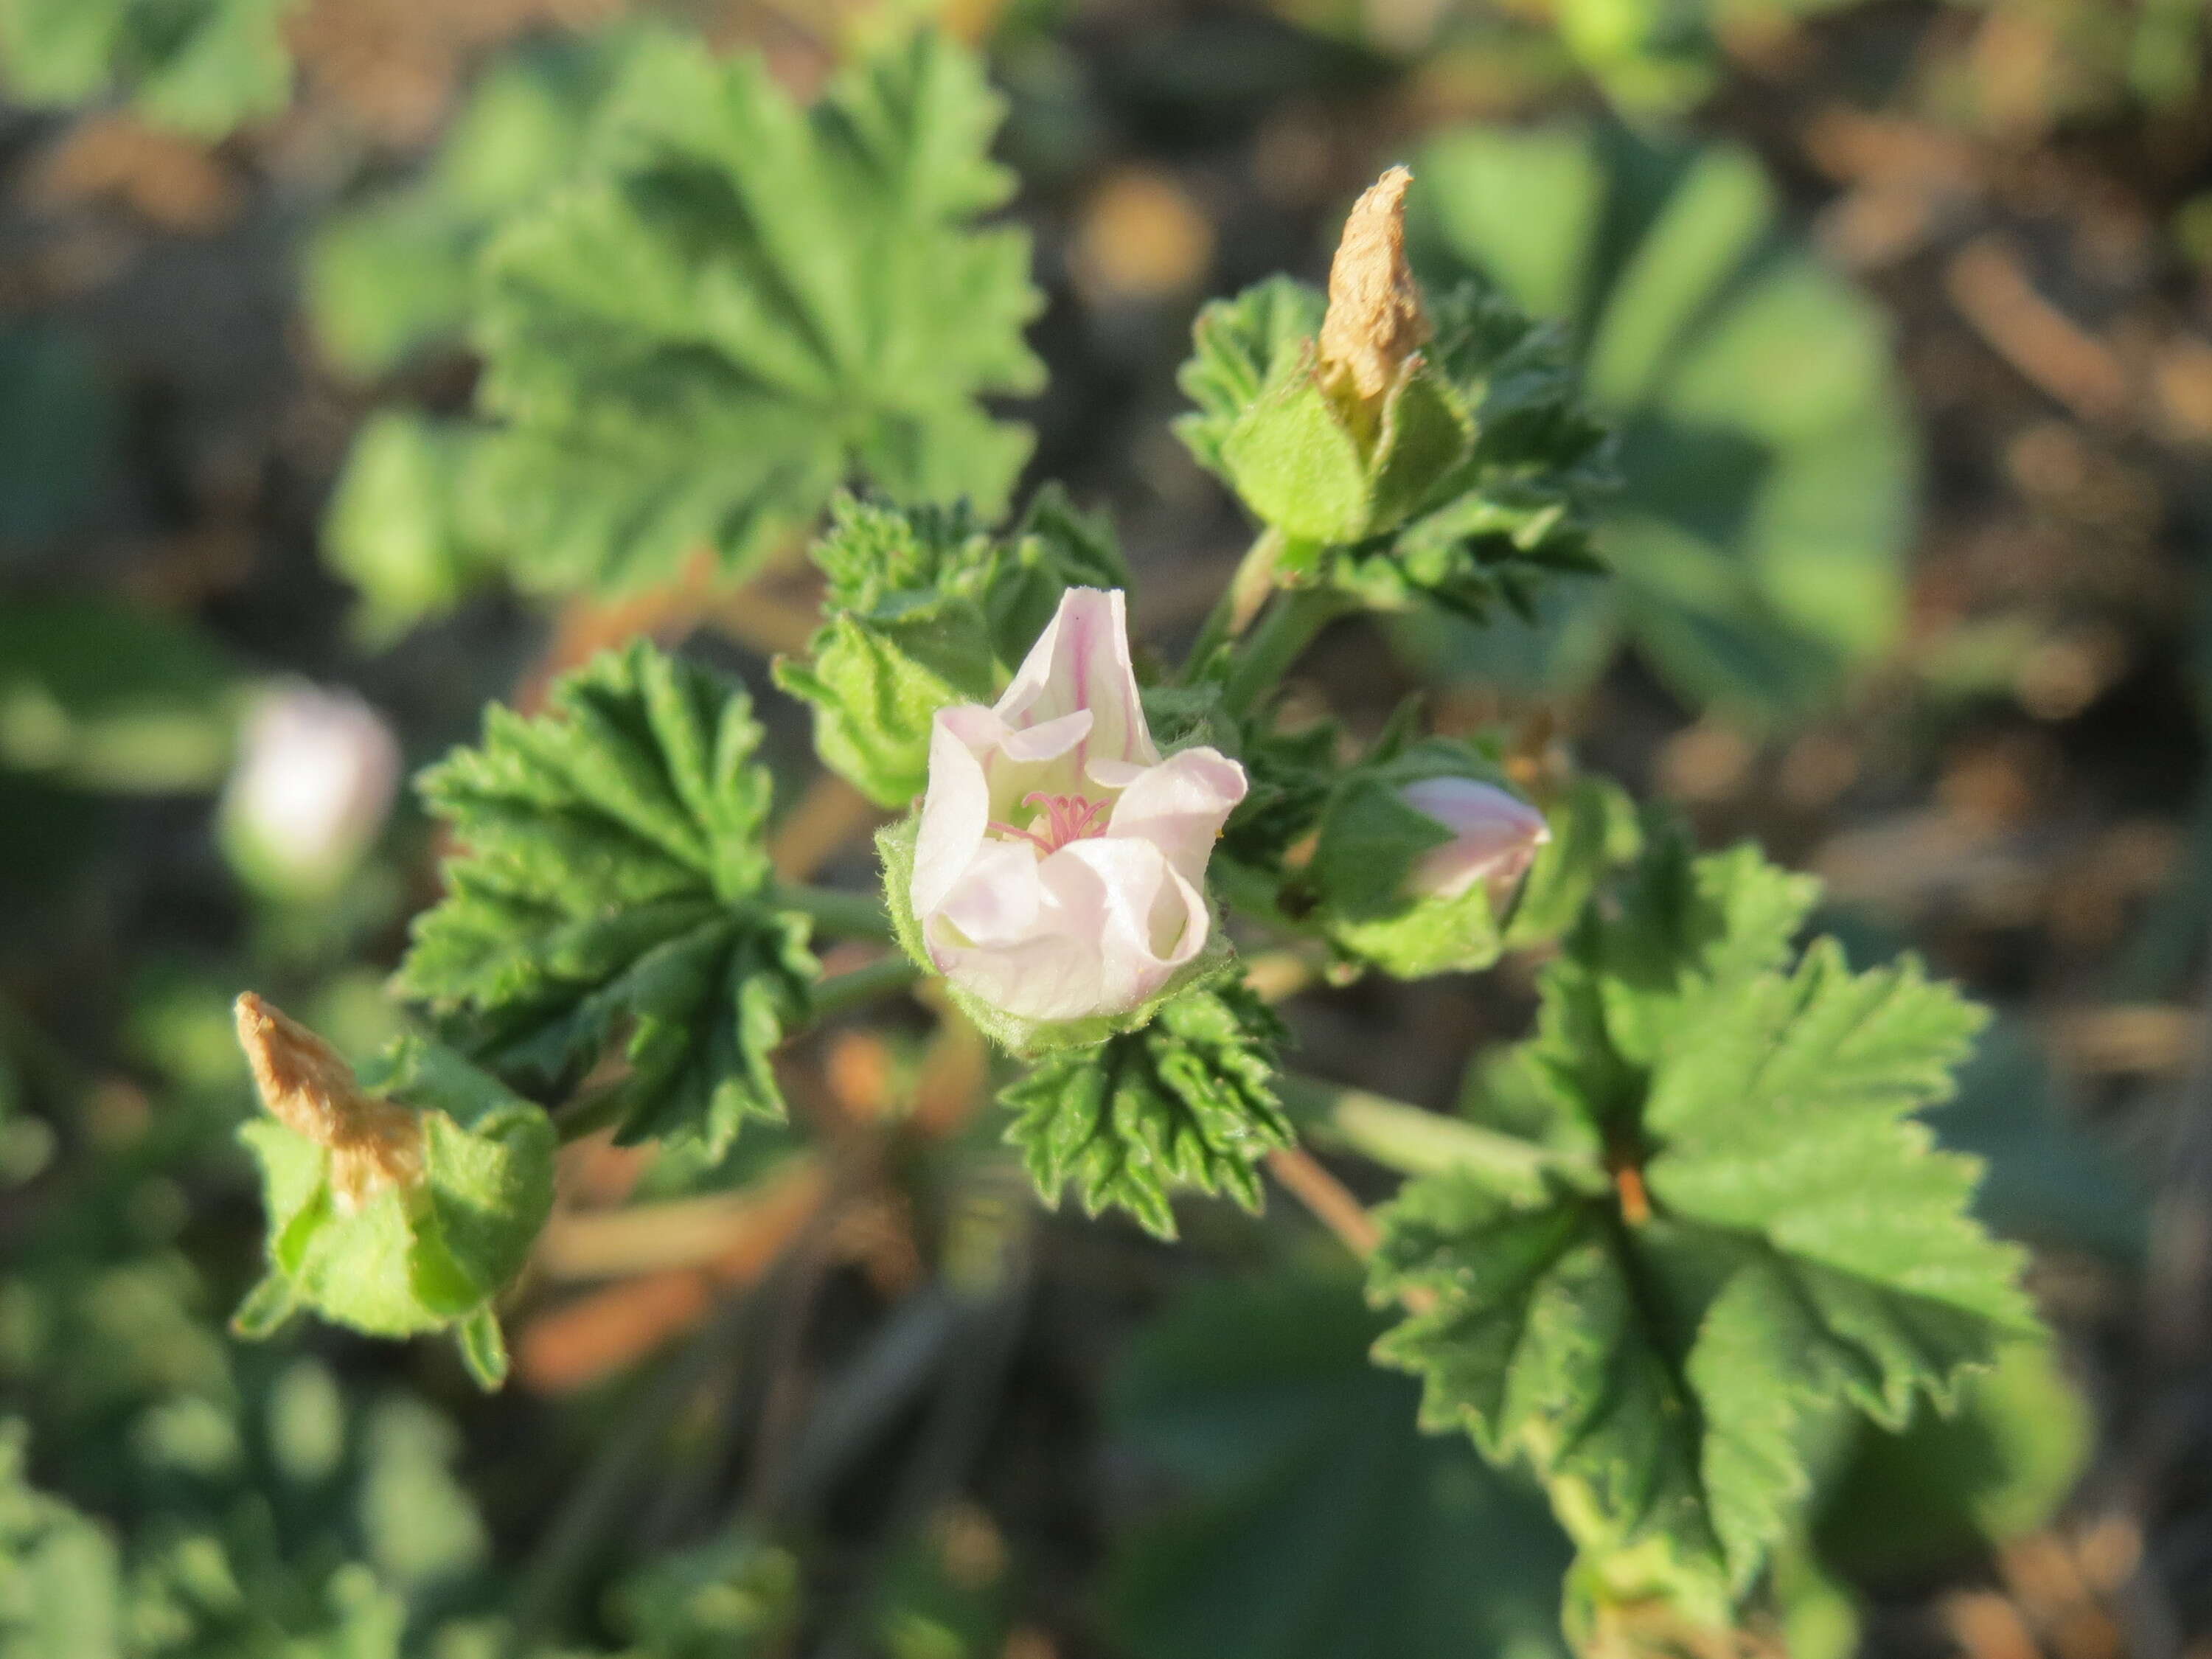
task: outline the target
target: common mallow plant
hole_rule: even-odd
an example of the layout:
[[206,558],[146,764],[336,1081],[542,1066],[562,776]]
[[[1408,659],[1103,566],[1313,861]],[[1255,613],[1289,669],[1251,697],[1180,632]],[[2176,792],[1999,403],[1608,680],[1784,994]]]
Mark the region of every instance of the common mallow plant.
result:
[[[1270,1170],[1365,1258],[1371,1297],[1396,1313],[1374,1357],[1422,1380],[1421,1421],[1540,1481],[1581,1554],[1565,1593],[1567,1632],[1585,1651],[1712,1651],[1769,1616],[1768,1562],[1807,1527],[1809,1452],[1850,1412],[1897,1426],[2036,1327],[2014,1253],[1973,1219],[1974,1164],[1936,1149],[1917,1115],[1948,1095],[1983,1014],[1909,958],[1863,969],[1804,931],[1817,890],[1747,847],[1707,854],[1611,785],[1496,732],[1432,730],[1414,705],[1376,732],[1318,718],[1282,688],[1323,629],[1373,613],[1446,612],[1479,625],[1560,580],[1603,580],[1586,532],[1607,442],[1577,404],[1558,340],[1479,286],[1424,289],[1403,243],[1410,175],[1394,168],[1352,208],[1325,291],[1279,276],[1200,313],[1177,434],[1251,515],[1252,547],[1179,657],[1132,645],[1127,569],[1112,528],[1047,487],[1002,524],[992,518],[1026,440],[976,411],[975,391],[1030,383],[1018,233],[972,223],[1006,188],[984,154],[996,109],[969,60],[926,34],[836,84],[801,123],[755,70],[670,49],[644,54],[599,149],[604,169],[495,246],[489,412],[517,487],[561,455],[564,549],[541,565],[639,580],[704,534],[730,567],[846,480],[810,550],[823,579],[821,627],[774,675],[807,709],[821,763],[884,810],[877,883],[813,887],[781,875],[768,848],[776,792],[748,694],[704,666],[641,641],[603,654],[423,775],[422,801],[445,829],[444,896],[417,919],[395,987],[422,1021],[391,1053],[359,1066],[253,996],[238,1014],[268,1113],[246,1132],[265,1173],[269,1268],[239,1323],[264,1333],[301,1310],[383,1335],[449,1330],[487,1387],[506,1373],[497,1312],[552,1205],[554,1146],[597,1133],[682,1147],[705,1166],[786,1113],[778,1052],[817,1022],[909,991],[935,1020],[970,1023],[994,1044],[1006,1134],[1044,1202],[1120,1212],[1165,1238],[1195,1195],[1260,1208]],[[1457,1108],[1431,1112],[1283,1070],[1278,1002],[1316,982],[1476,972],[1512,951],[1540,1005],[1526,1039],[1482,1057]],[[642,471],[586,465],[647,395],[699,366],[695,332],[727,358]],[[648,313],[600,293],[610,322],[568,327],[585,246],[663,297]],[[672,234],[716,193],[660,187],[679,171],[789,236]],[[735,133],[756,116],[820,191],[795,207]],[[1367,1211],[1302,1143],[1400,1177],[1395,1196]],[[708,440],[772,430],[776,490]],[[946,372],[896,380],[869,353],[911,334]],[[912,247],[870,215],[887,192],[926,202]],[[720,294],[713,330],[689,331],[683,306]],[[603,364],[555,362],[565,339],[611,353]],[[592,442],[558,447],[534,425],[557,416]],[[774,319],[818,317],[801,351]]]

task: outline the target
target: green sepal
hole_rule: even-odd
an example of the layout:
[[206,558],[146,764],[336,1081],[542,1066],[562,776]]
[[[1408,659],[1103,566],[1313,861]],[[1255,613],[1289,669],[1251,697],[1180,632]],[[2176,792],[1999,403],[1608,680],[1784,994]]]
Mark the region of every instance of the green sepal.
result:
[[1227,1197],[1256,1214],[1264,1196],[1256,1164],[1271,1150],[1292,1145],[1296,1136],[1273,1089],[1274,1051],[1285,1035],[1270,1010],[1231,975],[1188,988],[1162,1006],[1150,1024],[1091,1048],[1060,1049],[1046,1056],[999,1097],[1016,1117],[1006,1133],[1048,1207],[1056,1207],[1064,1188],[1073,1183],[1087,1216],[1120,1206],[1154,1237],[1170,1240],[1176,1235],[1170,1194],[1177,1186]]
[[1985,1234],[1968,1212],[1978,1164],[1936,1150],[1917,1113],[1945,1099],[1983,1013],[1910,962],[1854,975],[1827,940],[1790,959],[1812,888],[1745,849],[1701,859],[1665,836],[1653,839],[1619,901],[1593,902],[1542,978],[1537,1033],[1482,1066],[1466,1111],[1483,1127],[1540,1145],[1553,1173],[1511,1177],[1472,1164],[1418,1178],[1383,1210],[1370,1289],[1416,1309],[1376,1348],[1378,1361],[1423,1377],[1425,1424],[1465,1429],[1493,1459],[1528,1462],[1579,1547],[1596,1602],[1657,1597],[1695,1623],[1723,1624],[1778,1545],[1805,1528],[1811,1431],[1840,1409],[1895,1428],[1923,1398],[1946,1410],[1962,1382],[2037,1323],[2018,1284],[2021,1253]]
[[1463,398],[1417,355],[1409,360],[1376,416],[1352,405],[1329,386],[1310,347],[1280,357],[1259,398],[1237,416],[1222,440],[1218,454],[1230,482],[1254,515],[1295,540],[1332,545],[1361,541],[1394,530],[1426,501],[1439,482],[1463,463],[1472,451],[1474,426]]
[[1363,537],[1371,519],[1373,489],[1370,461],[1340,408],[1322,385],[1310,347],[1296,357],[1285,357],[1258,399],[1237,417],[1221,442],[1220,457],[1231,486],[1254,516],[1291,537],[1323,543],[1341,543]]
[[1316,343],[1327,302],[1318,291],[1279,276],[1202,310],[1180,384],[1198,406],[1176,429],[1201,464],[1224,478],[1253,514],[1303,549],[1302,563],[1277,570],[1285,586],[1317,580],[1352,594],[1370,609],[1400,610],[1425,600],[1479,619],[1500,603],[1526,611],[1543,574],[1596,569],[1589,543],[1590,503],[1611,479],[1605,431],[1580,411],[1562,340],[1473,283],[1429,301],[1434,339],[1408,362],[1376,412],[1352,405],[1322,383]]
[[985,533],[965,509],[902,509],[844,498],[836,504],[831,527],[811,552],[829,579],[827,621],[811,640],[806,660],[780,659],[775,669],[778,685],[813,707],[817,747],[824,763],[881,806],[902,807],[926,787],[930,732],[936,710],[956,702],[989,702],[1048,622],[1068,586],[1127,586],[1127,572],[1108,527],[1073,510],[1057,489],[1041,492],[1020,522],[1001,538]]
[[473,1381],[486,1393],[495,1393],[502,1387],[510,1370],[510,1358],[501,1325],[490,1307],[482,1307],[459,1322],[455,1333],[463,1364]]
[[231,1333],[243,1341],[262,1341],[276,1335],[300,1310],[299,1297],[290,1280],[279,1272],[270,1272],[248,1291],[228,1321]]
[[[948,980],[944,981],[948,996],[988,1038],[1016,1057],[1032,1060],[1062,1050],[1092,1048],[1113,1037],[1146,1028],[1177,995],[1233,971],[1237,957],[1215,915],[1204,948],[1154,995],[1125,1013],[1063,1021],[1041,1021],[1013,1015],[980,1000]],[[943,978],[927,949],[910,896],[915,843],[920,826],[919,810],[878,831],[876,844],[884,874],[886,908],[898,945],[926,974]]]
[[748,1119],[782,1121],[786,1109],[769,1059],[786,1030],[804,1018],[818,966],[808,949],[809,920],[777,908],[763,840],[773,780],[754,757],[762,733],[742,689],[643,641],[602,655],[554,686],[546,714],[532,720],[492,709],[480,749],[459,750],[422,776],[422,795],[465,850],[447,860],[447,897],[417,919],[394,988],[429,1004],[481,1065],[544,1088],[574,1084],[618,1040],[626,1065],[616,1118],[622,1139],[688,1139],[718,1158]]
[[547,1115],[444,1047],[412,1036],[401,1039],[362,1074],[363,1087],[421,1114],[422,1174],[418,1182],[381,1184],[350,1212],[339,1205],[330,1183],[330,1152],[270,1117],[256,1117],[239,1130],[263,1170],[270,1274],[248,1297],[234,1319],[241,1335],[264,1336],[296,1306],[373,1336],[403,1337],[492,1318],[491,1304],[520,1269],[550,1210],[556,1134]]
[[811,638],[808,659],[778,659],[773,672],[778,687],[813,708],[815,748],[823,763],[880,807],[902,807],[927,787],[929,738],[936,711],[954,703],[987,702],[992,696],[991,659],[979,614],[955,600],[888,622],[863,622],[849,614],[835,615]]

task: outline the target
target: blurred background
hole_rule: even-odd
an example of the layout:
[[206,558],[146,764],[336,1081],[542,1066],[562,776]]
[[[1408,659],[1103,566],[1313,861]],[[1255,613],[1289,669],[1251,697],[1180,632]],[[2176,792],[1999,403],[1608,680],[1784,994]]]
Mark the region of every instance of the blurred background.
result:
[[[1304,1212],[1188,1206],[1180,1246],[1036,1208],[997,1136],[973,1034],[848,1024],[787,1055],[799,1128],[753,1133],[720,1166],[585,1143],[510,1321],[517,1379],[483,1399],[447,1352],[305,1328],[247,1348],[223,1324],[258,1265],[256,1183],[232,1132],[253,1108],[227,1005],[252,986],[363,1054],[402,1021],[380,988],[436,882],[436,847],[404,777],[601,645],[648,630],[738,672],[760,692],[785,784],[781,866],[865,882],[868,808],[811,773],[805,720],[768,686],[767,660],[804,642],[814,598],[795,544],[740,589],[684,577],[608,602],[548,595],[470,491],[472,259],[501,225],[571,176],[595,105],[648,25],[757,54],[803,100],[871,37],[929,12],[988,56],[1046,307],[1030,338],[1049,368],[1030,471],[1116,514],[1136,577],[1139,628],[1169,651],[1192,635],[1249,531],[1169,432],[1195,307],[1279,269],[1318,280],[1346,204],[1389,161],[1415,167],[1414,253],[1433,279],[1476,269],[1565,331],[1621,445],[1601,544],[1614,577],[1557,590],[1535,623],[1339,626],[1299,676],[1364,732],[1421,688],[1447,729],[1504,725],[1826,879],[1825,924],[1869,960],[1910,945],[2000,1011],[1939,1133],[1990,1160],[1985,1216],[2036,1249],[2033,1288],[2065,1340],[2007,1364],[1948,1422],[1823,1448],[1820,1521],[1775,1581],[1798,1659],[1963,1651],[1980,1659],[2212,1656],[2212,817],[2204,725],[2212,714],[2212,92],[2200,0],[0,0],[0,1656],[887,1656],[894,1659],[1388,1659],[1553,1655],[1563,1543],[1535,1497],[1412,1425],[1412,1384],[1364,1364],[1372,1316]],[[1526,1021],[1528,964],[1480,976],[1315,992],[1292,1012],[1307,1067],[1443,1107],[1473,1054]]]

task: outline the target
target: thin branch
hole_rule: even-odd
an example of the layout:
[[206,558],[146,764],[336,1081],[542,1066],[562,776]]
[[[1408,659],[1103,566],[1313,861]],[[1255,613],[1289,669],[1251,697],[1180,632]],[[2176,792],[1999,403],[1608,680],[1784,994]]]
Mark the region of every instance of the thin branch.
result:
[[812,989],[810,999],[811,1014],[815,1019],[827,1018],[874,999],[905,990],[920,979],[921,971],[903,955],[891,954],[861,967],[823,979]]
[[1379,1242],[1379,1231],[1366,1209],[1341,1182],[1303,1147],[1279,1148],[1267,1154],[1268,1169],[1274,1179],[1363,1261],[1372,1255]]
[[882,900],[872,893],[855,892],[803,884],[779,884],[768,896],[777,908],[806,915],[820,933],[838,938],[890,942],[894,933]]

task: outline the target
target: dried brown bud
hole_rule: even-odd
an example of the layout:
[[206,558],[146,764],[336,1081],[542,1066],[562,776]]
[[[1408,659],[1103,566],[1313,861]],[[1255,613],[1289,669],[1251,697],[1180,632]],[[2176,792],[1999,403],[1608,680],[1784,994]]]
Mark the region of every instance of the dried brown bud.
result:
[[1328,308],[1319,337],[1320,356],[1325,378],[1369,405],[1379,402],[1395,382],[1403,366],[1432,336],[1405,253],[1403,200],[1413,174],[1403,166],[1391,168],[1358,198],[1347,218],[1329,276]]
[[382,1184],[412,1184],[422,1177],[422,1126],[416,1114],[364,1091],[346,1061],[322,1038],[252,993],[245,993],[234,1003],[236,1029],[262,1100],[272,1115],[293,1131],[330,1151],[331,1192],[343,1210],[355,1211]]

